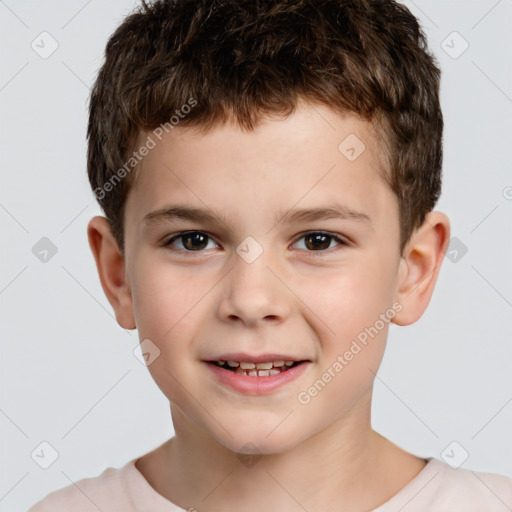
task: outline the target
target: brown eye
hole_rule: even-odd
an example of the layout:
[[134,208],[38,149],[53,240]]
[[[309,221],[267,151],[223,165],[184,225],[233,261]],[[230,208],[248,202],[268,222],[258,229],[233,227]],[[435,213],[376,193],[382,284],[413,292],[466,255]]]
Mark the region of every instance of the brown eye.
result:
[[[195,251],[200,251],[206,248],[210,239],[210,237],[204,233],[197,231],[192,231],[190,232],[182,233],[170,239],[165,245],[173,246],[175,248],[174,242],[177,241],[181,242],[181,247],[177,246],[176,250]],[[216,246],[212,239],[211,242]]]
[[330,246],[331,238],[330,236],[322,234],[315,234],[313,235],[307,235],[305,238],[306,243],[305,244],[308,249],[315,250],[319,250],[326,249]]
[[297,243],[304,241],[303,246],[299,248],[305,248],[307,252],[326,252],[326,250],[331,248],[331,245],[334,240],[338,245],[347,245],[345,241],[339,237],[335,235],[329,233],[319,232],[311,232],[301,237]]

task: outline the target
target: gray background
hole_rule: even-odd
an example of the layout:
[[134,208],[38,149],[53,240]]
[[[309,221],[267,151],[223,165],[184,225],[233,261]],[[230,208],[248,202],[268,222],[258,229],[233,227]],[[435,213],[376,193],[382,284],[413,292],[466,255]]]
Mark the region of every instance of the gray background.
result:
[[[120,329],[102,291],[86,238],[86,222],[100,211],[89,188],[85,170],[86,111],[89,89],[101,64],[106,39],[136,3],[130,0],[46,1],[0,1],[1,66],[0,87],[0,125],[2,187],[0,193],[0,221],[2,228],[0,292],[1,326],[1,446],[0,511],[23,511],[49,492],[86,477],[97,476],[108,466],[118,467],[159,445],[173,434],[167,402],[137,357],[138,334]],[[437,208],[449,215],[452,226],[452,261],[445,259],[431,304],[422,319],[410,327],[392,326],[387,352],[375,383],[373,426],[377,431],[413,454],[440,458],[453,440],[456,458],[467,451],[469,455],[462,468],[512,475],[512,174],[510,151],[512,128],[512,1],[414,1],[405,4],[419,17],[443,71],[442,100],[446,126],[443,194]],[[60,455],[48,469],[42,469],[35,454],[43,441],[49,443]],[[51,240],[58,252],[43,262],[32,252],[43,236]],[[56,51],[45,60],[30,47],[34,39],[40,52],[51,49],[51,39],[41,40],[43,30],[59,43]]]

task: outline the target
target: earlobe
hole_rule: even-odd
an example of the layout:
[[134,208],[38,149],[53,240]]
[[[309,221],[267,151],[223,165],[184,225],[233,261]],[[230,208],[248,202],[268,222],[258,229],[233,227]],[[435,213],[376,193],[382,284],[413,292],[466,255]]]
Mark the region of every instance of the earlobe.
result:
[[391,320],[398,325],[408,325],[417,321],[422,315],[430,302],[444,256],[448,246],[450,235],[450,225],[447,216],[440,212],[430,212],[421,226],[414,232],[405,248],[400,264],[398,275],[398,285],[395,300],[402,304],[402,310]]
[[107,219],[99,215],[90,220],[87,231],[89,244],[95,260],[101,284],[105,294],[115,313],[116,319],[120,326],[126,329],[135,329],[136,327],[133,309],[133,304],[129,282],[126,275],[125,260],[112,233]]

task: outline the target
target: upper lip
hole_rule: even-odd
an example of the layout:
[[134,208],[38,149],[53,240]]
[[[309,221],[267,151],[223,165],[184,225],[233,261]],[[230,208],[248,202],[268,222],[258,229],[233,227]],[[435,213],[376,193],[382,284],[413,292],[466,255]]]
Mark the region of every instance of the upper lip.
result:
[[228,353],[206,360],[209,361],[226,361],[247,362],[256,363],[280,361],[306,361],[309,359],[294,356],[287,354],[268,353],[257,355],[253,355],[242,353]]

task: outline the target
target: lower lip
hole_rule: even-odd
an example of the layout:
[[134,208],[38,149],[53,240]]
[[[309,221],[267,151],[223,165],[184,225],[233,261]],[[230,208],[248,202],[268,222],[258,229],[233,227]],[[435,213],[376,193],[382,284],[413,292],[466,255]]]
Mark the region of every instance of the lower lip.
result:
[[210,363],[204,362],[214,374],[219,381],[228,386],[242,393],[253,395],[259,395],[268,394],[299,377],[305,370],[309,363],[305,362],[299,364],[292,368],[275,375],[263,376],[251,376],[241,375]]

